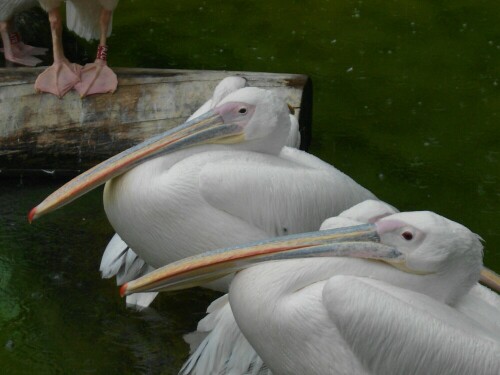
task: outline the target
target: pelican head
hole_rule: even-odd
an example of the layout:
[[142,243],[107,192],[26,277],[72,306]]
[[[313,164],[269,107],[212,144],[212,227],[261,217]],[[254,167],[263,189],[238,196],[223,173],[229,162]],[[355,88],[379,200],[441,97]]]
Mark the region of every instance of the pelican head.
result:
[[220,115],[224,122],[228,124],[235,123],[240,125],[243,137],[240,148],[248,150],[274,154],[278,154],[281,150],[287,139],[290,131],[291,121],[289,116],[290,112],[287,104],[270,91],[254,87],[245,87],[230,94],[220,101],[214,111]]
[[403,212],[384,217],[375,223],[381,242],[389,246],[394,246],[405,255],[405,262],[395,265],[405,271],[420,274],[438,274],[449,283],[458,283],[461,290],[469,290],[479,279],[482,267],[482,252],[483,248],[480,237],[461,224],[452,221],[432,212],[424,211],[420,212]]
[[463,226],[431,212],[407,212],[386,216],[375,223],[326,230],[290,236],[279,237],[275,239],[227,249],[212,251],[182,260],[163,267],[143,277],[122,286],[121,294],[126,295],[138,292],[173,290],[196,286],[263,261],[311,257],[354,257],[382,261],[406,273],[421,275],[433,274],[445,280],[445,287],[450,287],[467,292],[478,280],[482,264],[482,246],[479,237]]
[[151,138],[108,159],[78,176],[54,192],[30,212],[28,218],[30,222],[35,219],[68,203],[113,178],[148,160],[180,150],[200,145],[211,144],[231,145],[240,149],[274,154],[278,154],[286,141],[290,128],[289,110],[285,102],[268,90],[252,87],[245,87],[228,95],[214,108],[202,115],[161,134]]

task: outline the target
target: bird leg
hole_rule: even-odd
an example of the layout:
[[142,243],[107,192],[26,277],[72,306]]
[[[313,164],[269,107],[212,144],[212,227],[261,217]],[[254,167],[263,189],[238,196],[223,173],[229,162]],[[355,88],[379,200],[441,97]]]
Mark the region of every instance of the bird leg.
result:
[[12,20],[6,21],[7,25],[7,29],[9,32],[9,36],[12,48],[15,55],[21,56],[25,56],[32,55],[30,56],[45,55],[49,48],[36,47],[28,45],[23,42],[19,33],[15,28]]
[[62,22],[59,10],[59,6],[48,11],[52,37],[54,62],[52,66],[48,68],[39,75],[35,83],[35,88],[37,92],[46,92],[51,93],[61,98],[80,81],[80,73],[81,65],[70,63],[64,55],[62,40]]
[[81,71],[81,82],[74,86],[82,98],[88,95],[100,93],[113,93],[117,87],[117,76],[107,65],[107,52],[108,48],[106,44],[108,29],[112,14],[112,10],[109,10],[102,8],[100,18],[100,27],[101,31],[100,40],[98,48],[96,60],[92,63],[86,64]]
[[18,41],[18,43],[12,45],[13,49],[16,48],[19,52],[25,56],[38,56],[47,54],[48,48],[38,47],[33,46],[25,44],[21,39],[20,35],[17,31],[13,31],[15,32],[10,33],[11,40],[15,37]]
[[45,48],[40,48],[31,46],[24,44],[21,40],[20,34],[13,29],[12,20],[0,21],[0,32],[4,48],[0,50],[3,52],[6,60],[19,64],[29,66],[35,66],[43,61],[33,56],[34,55],[39,55],[43,54],[48,50]]

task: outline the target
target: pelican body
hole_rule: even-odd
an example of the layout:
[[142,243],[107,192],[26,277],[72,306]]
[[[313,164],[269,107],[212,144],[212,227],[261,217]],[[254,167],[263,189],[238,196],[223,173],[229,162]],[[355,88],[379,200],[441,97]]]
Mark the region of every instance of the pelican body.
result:
[[[106,254],[106,261],[115,272],[121,262],[134,251],[141,260],[141,272],[162,266],[176,260],[210,249],[220,248],[256,240],[317,229],[323,220],[365,199],[375,198],[373,194],[333,167],[313,156],[292,148],[284,147],[290,135],[291,123],[290,112],[285,102],[269,91],[253,87],[243,87],[213,98],[207,112],[175,128],[121,153],[86,172],[56,191],[30,213],[30,221],[64,204],[105,182],[104,207],[111,224],[127,246],[115,251],[115,256]],[[227,280],[213,287],[227,291]]]
[[[261,368],[263,362],[276,374],[497,374],[500,367],[500,297],[477,283],[482,267],[482,246],[477,236],[461,225],[429,212],[407,212],[366,218],[374,224],[332,230],[352,218],[352,210],[338,220],[330,220],[323,226],[329,238],[324,242],[324,231],[285,237],[263,243],[210,252],[166,266],[123,286],[120,293],[175,290],[196,285],[208,279],[239,269],[230,287],[229,298],[223,297],[210,307],[210,315],[199,323],[214,329],[200,346],[202,351],[219,352],[209,363],[198,348],[195,360],[189,360],[180,373],[197,374],[207,371],[218,373],[233,370],[243,361],[242,371]],[[228,344],[207,349],[215,338],[215,329],[218,335],[234,340]],[[239,337],[232,324],[228,301],[236,322],[246,338]],[[228,353],[223,353],[220,367],[213,363],[221,356],[221,349],[229,348]],[[232,332],[223,334],[222,327]]]
[[106,183],[104,191],[104,207],[109,220],[122,239],[148,264],[156,268],[206,249],[214,249],[266,238],[316,229],[324,219],[374,195],[331,166],[304,152],[284,146],[290,131],[290,114],[285,104],[268,91],[247,87],[226,96],[215,109],[225,116],[232,116],[231,111],[244,104],[253,115],[252,123],[261,127],[251,136],[256,138],[230,145],[220,144],[209,144],[186,148],[151,160]]
[[[214,249],[281,235],[310,231],[318,228],[324,218],[348,208],[350,204],[373,196],[346,176],[312,156],[296,149],[286,149],[278,156],[246,151],[216,149],[212,146],[197,149],[195,153],[182,151],[168,158],[156,158],[107,183],[104,190],[104,205],[108,218],[121,238],[149,264],[156,268],[207,249]],[[317,164],[321,168],[312,168],[297,161],[305,159]]]

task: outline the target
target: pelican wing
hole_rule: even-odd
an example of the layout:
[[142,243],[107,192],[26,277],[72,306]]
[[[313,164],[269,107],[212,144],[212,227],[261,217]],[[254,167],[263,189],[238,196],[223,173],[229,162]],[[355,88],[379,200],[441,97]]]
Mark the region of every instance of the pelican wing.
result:
[[[74,32],[86,40],[99,39],[100,35],[100,26],[99,22],[100,20],[101,4],[97,1],[66,1],[66,24],[69,30]],[[107,38],[111,35],[112,29],[112,20],[109,21]],[[115,5],[108,9],[115,9],[117,1],[112,1],[113,5]]]
[[454,307],[459,311],[471,319],[484,326],[488,327],[488,331],[496,332],[497,337],[500,337],[500,296],[483,285],[476,284],[471,290],[456,303]]
[[[101,261],[100,269],[102,278],[111,278],[116,275],[117,285],[121,285],[127,282],[145,275],[155,269],[145,263],[121,238],[117,233],[116,233],[107,245]],[[155,298],[158,293],[154,292],[148,293],[138,293],[135,295],[127,296],[126,300],[127,306],[140,310],[148,306]]]
[[38,5],[38,0],[11,0],[9,1],[0,1],[0,21],[5,21],[10,19],[14,15],[19,12],[29,9]]
[[185,341],[189,343],[191,348],[191,355],[181,369],[180,374],[186,375],[207,374],[220,375],[224,374],[259,375],[271,375],[270,371],[263,363],[261,359],[245,338],[236,323],[226,294],[213,302],[207,309],[208,315],[200,321],[196,331],[184,336]]
[[330,317],[355,355],[371,373],[384,374],[497,374],[500,367],[500,339],[455,309],[439,302],[425,295],[396,287],[376,280],[349,276],[335,276],[327,282],[323,291],[323,301]]
[[[349,177],[336,169],[299,150],[287,151],[295,157],[277,157],[259,153],[242,153],[227,160],[219,160],[215,163],[207,163],[200,174],[200,192],[204,199],[212,206],[249,223],[271,236],[277,236],[307,231],[316,230],[324,219],[336,215],[351,206],[367,199],[375,199],[374,195],[359,185]],[[288,198],[291,196],[295,197],[293,201]]]

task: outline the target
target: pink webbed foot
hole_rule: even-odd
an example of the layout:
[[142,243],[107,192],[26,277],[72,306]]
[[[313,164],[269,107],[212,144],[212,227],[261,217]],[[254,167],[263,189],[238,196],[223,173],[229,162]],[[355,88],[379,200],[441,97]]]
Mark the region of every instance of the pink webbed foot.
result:
[[37,92],[46,92],[51,93],[61,98],[77,84],[80,80],[80,74],[81,66],[77,64],[73,64],[66,60],[62,60],[56,62],[39,75],[35,83],[35,88]]
[[5,53],[4,51],[4,55],[5,59],[14,63],[26,66],[31,66],[33,67],[37,65],[43,61],[31,55],[19,55],[15,53]]
[[113,93],[117,87],[117,76],[107,65],[107,46],[103,45],[99,45],[96,60],[92,63],[86,64],[81,71],[81,82],[74,87],[79,93],[82,98],[86,96],[101,93]]
[[113,93],[117,87],[117,76],[107,65],[106,61],[97,58],[94,63],[85,64],[81,71],[81,82],[74,86],[82,98],[86,96],[101,93]]
[[7,60],[19,64],[29,66],[35,66],[43,61],[39,59],[32,56],[41,55],[46,53],[48,49],[44,48],[35,47],[28,45],[24,44],[21,40],[19,33],[15,32],[11,32],[8,36],[10,43],[10,48],[4,49],[0,49],[1,52],[4,52],[5,58]]
[[25,56],[29,55],[32,56],[46,55],[48,48],[37,47],[28,45],[23,43],[24,42],[20,42],[15,45],[13,45],[13,49],[14,47],[18,48],[20,54],[22,54]]

